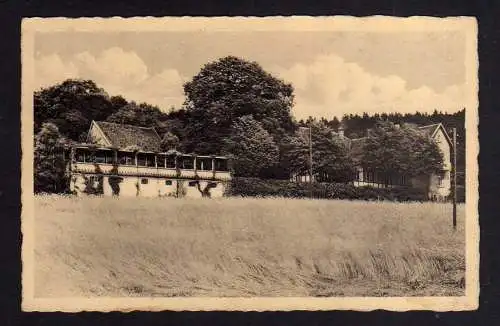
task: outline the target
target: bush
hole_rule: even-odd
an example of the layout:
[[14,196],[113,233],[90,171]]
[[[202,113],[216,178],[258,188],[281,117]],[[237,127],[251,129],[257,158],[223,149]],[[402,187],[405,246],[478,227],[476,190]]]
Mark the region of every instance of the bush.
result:
[[337,199],[360,200],[377,200],[400,201],[427,201],[427,196],[420,191],[412,188],[406,187],[389,188],[357,187],[351,184],[337,183],[299,183],[286,180],[276,180],[253,178],[233,178],[226,190],[226,196],[259,197],[306,198],[311,197],[319,199]]

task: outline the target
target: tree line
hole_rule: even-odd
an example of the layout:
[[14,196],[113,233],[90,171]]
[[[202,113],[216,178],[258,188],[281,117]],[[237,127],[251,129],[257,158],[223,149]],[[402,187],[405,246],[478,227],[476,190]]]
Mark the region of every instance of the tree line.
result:
[[[184,84],[185,101],[182,107],[165,111],[153,105],[128,101],[121,96],[111,96],[91,80],[67,80],[59,84],[40,89],[34,93],[35,171],[35,190],[55,192],[62,187],[55,181],[61,174],[53,144],[62,144],[72,142],[85,142],[91,120],[104,121],[148,127],[154,127],[163,138],[164,149],[174,148],[185,153],[227,155],[233,159],[234,176],[276,179],[288,179],[292,173],[306,173],[310,169],[308,157],[309,139],[297,130],[305,126],[312,128],[313,172],[320,181],[335,182],[346,182],[352,179],[354,162],[347,143],[335,132],[341,124],[345,127],[345,135],[352,138],[361,137],[369,128],[373,130],[363,163],[379,168],[383,159],[401,172],[426,173],[436,170],[440,163],[440,157],[436,145],[415,132],[410,123],[422,125],[438,122],[459,128],[459,138],[464,136],[464,110],[454,114],[447,114],[436,111],[432,114],[407,114],[345,115],[340,119],[312,118],[297,121],[292,114],[294,97],[292,85],[273,76],[256,63],[229,56],[206,64],[191,80]],[[417,160],[410,154],[418,148],[425,159]],[[395,122],[406,126],[395,129]],[[386,144],[391,144],[393,150],[388,152]]]

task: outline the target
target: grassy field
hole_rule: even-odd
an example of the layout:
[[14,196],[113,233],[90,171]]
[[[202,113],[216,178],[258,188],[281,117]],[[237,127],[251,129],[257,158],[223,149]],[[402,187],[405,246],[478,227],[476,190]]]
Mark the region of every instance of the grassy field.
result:
[[458,212],[458,231],[454,234],[451,227],[451,205],[431,203],[419,204],[325,200],[261,199],[218,199],[72,198],[45,196],[36,198],[35,217],[36,222],[35,293],[36,297],[88,296],[386,296],[463,295],[465,266],[464,206],[460,206]]

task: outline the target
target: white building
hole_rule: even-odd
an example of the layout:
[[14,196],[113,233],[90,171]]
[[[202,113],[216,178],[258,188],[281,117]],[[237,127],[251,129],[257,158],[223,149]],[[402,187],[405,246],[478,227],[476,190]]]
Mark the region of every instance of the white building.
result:
[[[442,123],[417,127],[422,134],[431,138],[438,146],[443,156],[443,162],[441,174],[425,175],[417,177],[409,177],[404,175],[396,174],[387,175],[379,171],[362,169],[362,160],[365,143],[368,137],[353,139],[344,136],[342,128],[337,135],[345,140],[349,147],[351,156],[357,164],[356,173],[352,182],[355,186],[369,186],[377,188],[383,188],[401,186],[408,186],[424,190],[430,199],[439,200],[444,200],[451,194],[451,164],[452,142]],[[292,180],[300,182],[309,182],[309,175],[298,175],[292,177]],[[303,129],[302,134],[307,134],[308,127]]]
[[161,139],[154,128],[147,128],[129,125],[93,121],[88,134],[87,143],[74,145],[71,150],[71,157],[68,167],[71,191],[79,195],[86,194],[96,194],[122,196],[140,196],[153,197],[157,196],[194,197],[222,197],[227,183],[231,178],[227,158],[220,156],[203,156],[191,154],[185,154],[172,150],[165,152],[161,151]]

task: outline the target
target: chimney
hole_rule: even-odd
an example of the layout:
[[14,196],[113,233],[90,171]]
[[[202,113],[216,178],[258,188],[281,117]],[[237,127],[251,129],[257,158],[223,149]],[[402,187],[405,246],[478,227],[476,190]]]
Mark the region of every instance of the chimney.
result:
[[344,136],[344,128],[343,126],[339,126],[338,131],[339,136],[343,138]]

